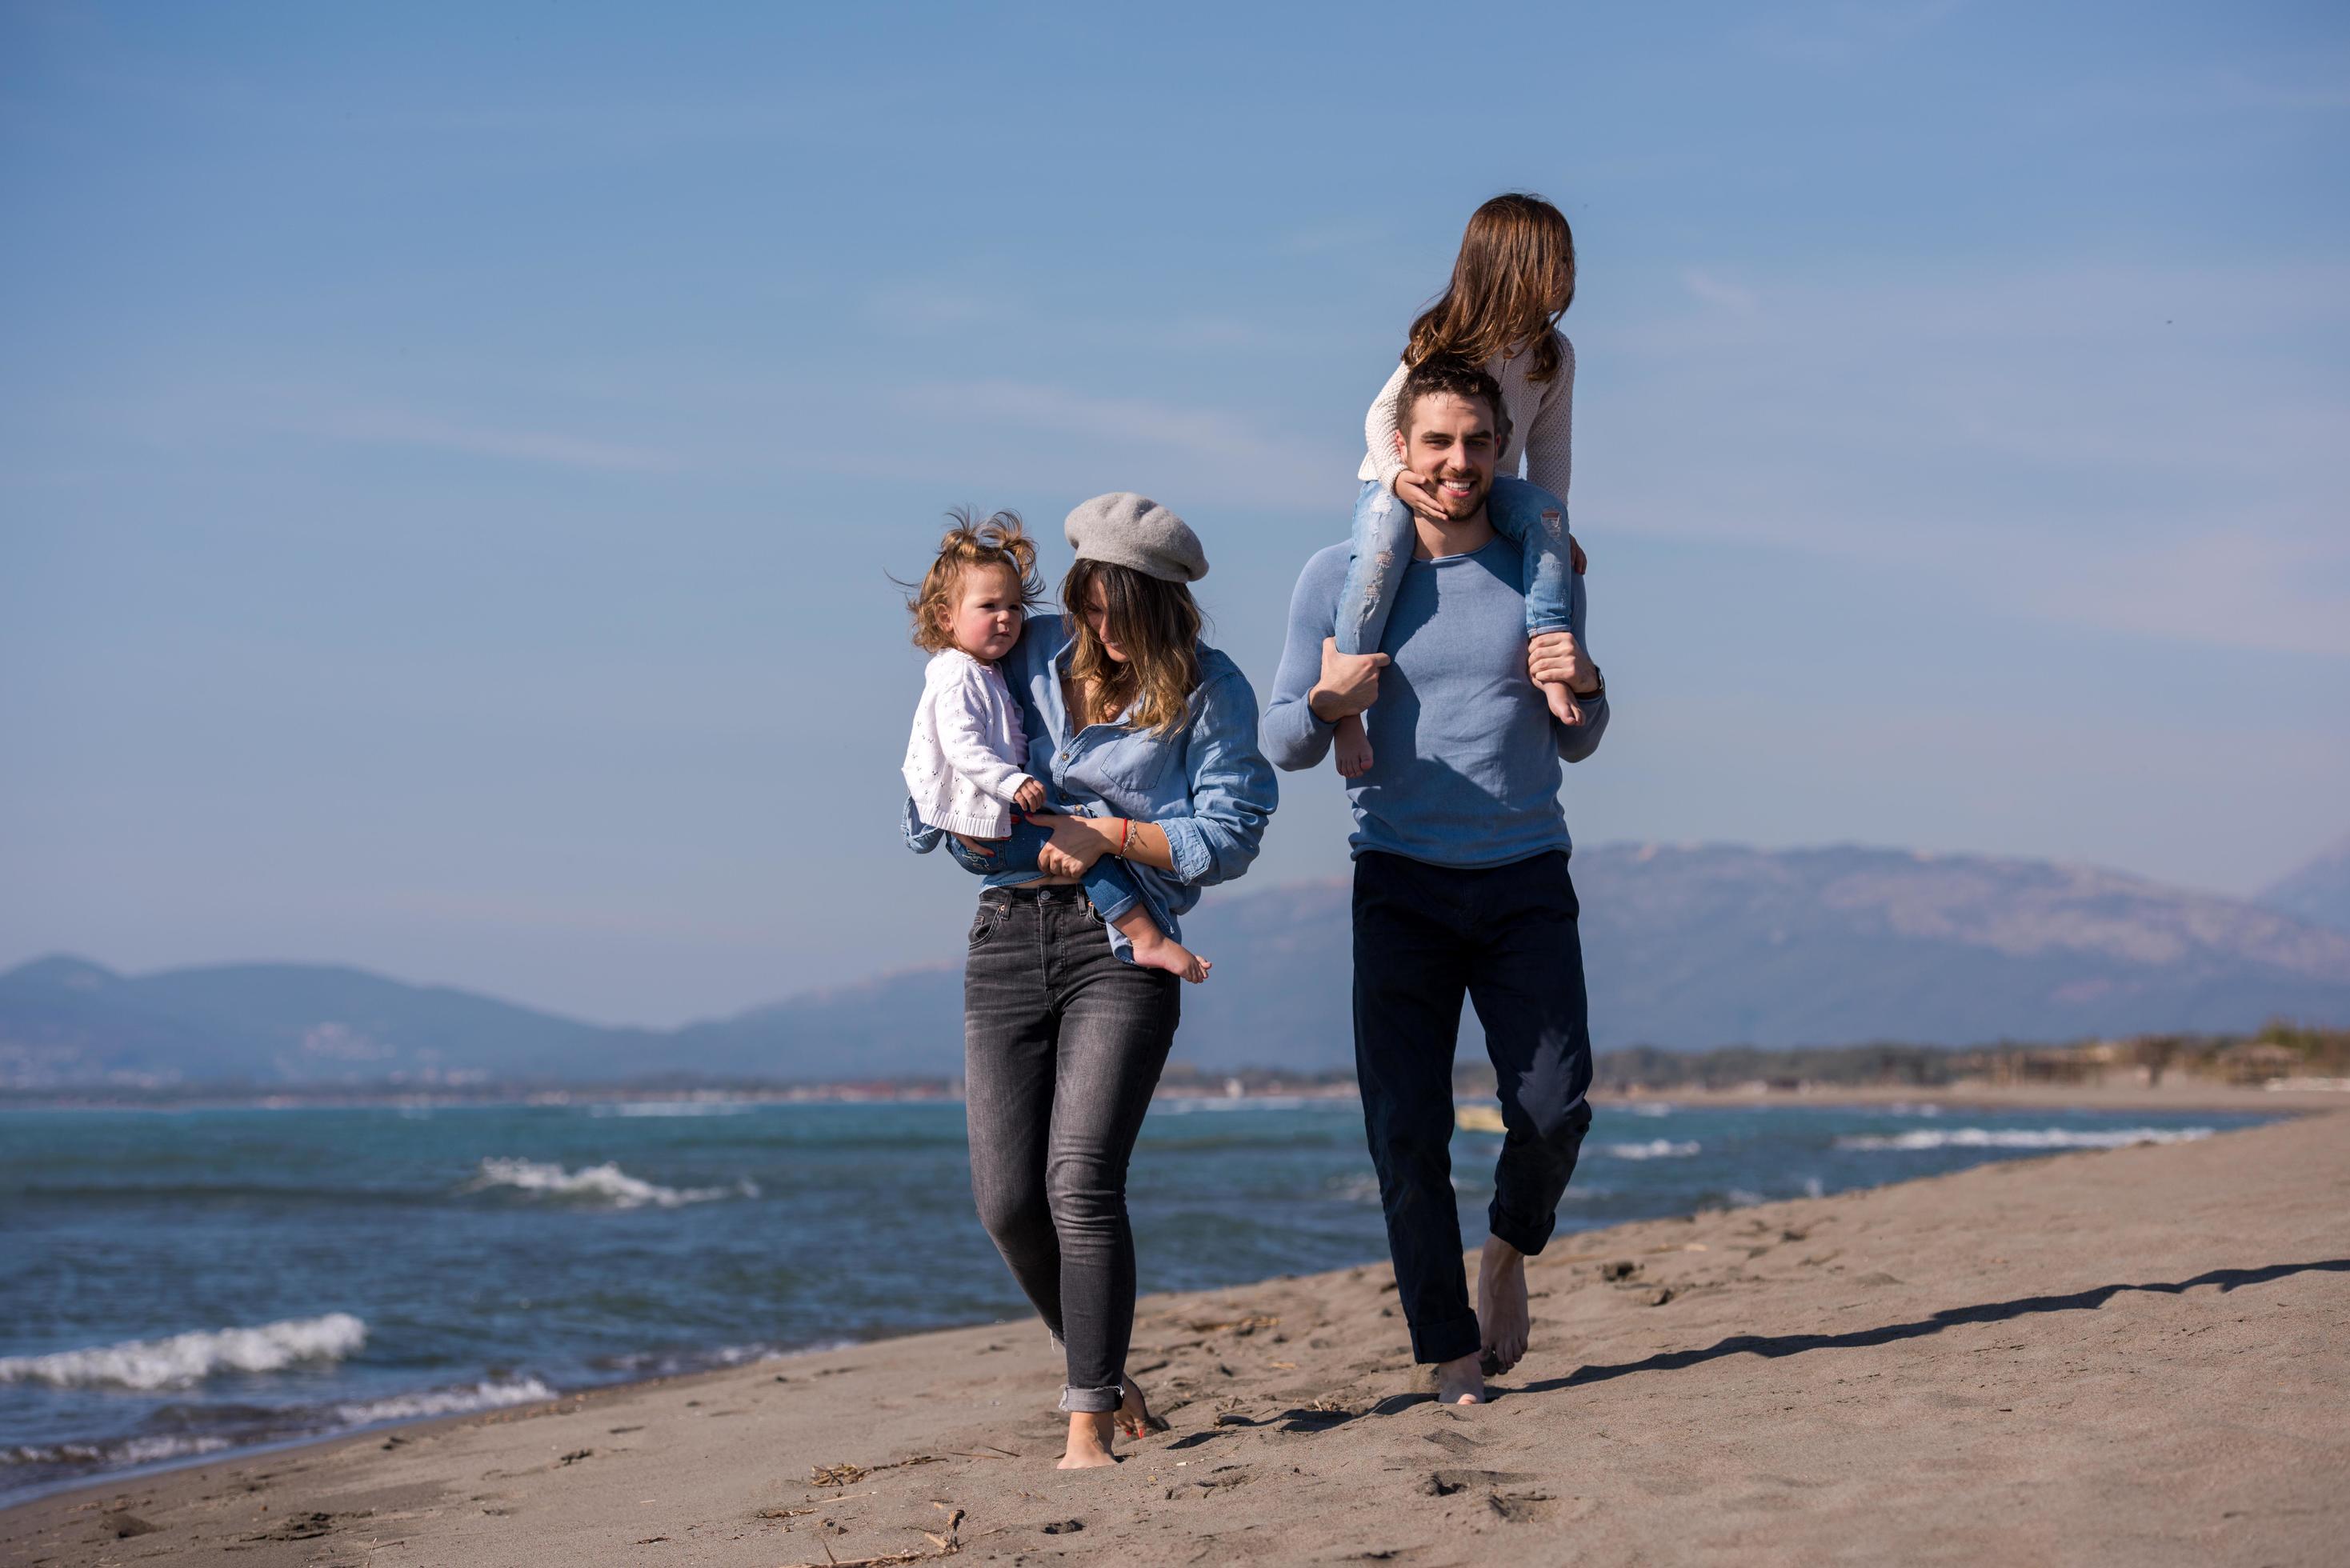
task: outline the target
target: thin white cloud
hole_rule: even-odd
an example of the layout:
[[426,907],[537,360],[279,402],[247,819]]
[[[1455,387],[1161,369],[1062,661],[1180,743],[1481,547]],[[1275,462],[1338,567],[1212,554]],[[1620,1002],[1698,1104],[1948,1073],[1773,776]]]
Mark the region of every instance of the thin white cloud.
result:
[[1690,294],[1701,302],[1743,315],[1753,314],[1758,306],[1758,298],[1752,290],[1718,277],[1701,269],[1690,267],[1682,270],[1682,281]]
[[446,419],[431,414],[384,408],[326,410],[279,427],[328,439],[381,445],[416,447],[594,472],[668,472],[681,466],[671,455],[650,448],[551,431],[516,429]]
[[1080,442],[1074,452],[1057,442],[1034,453],[1035,464],[1093,476],[1145,460],[1152,472],[1181,473],[1187,493],[1273,505],[1328,507],[1343,490],[1344,470],[1335,477],[1326,452],[1281,426],[1230,410],[1180,405],[1145,399],[1092,394],[1076,389],[1005,379],[924,383],[908,389],[899,399],[907,412],[931,428],[946,421],[964,427],[993,426]]

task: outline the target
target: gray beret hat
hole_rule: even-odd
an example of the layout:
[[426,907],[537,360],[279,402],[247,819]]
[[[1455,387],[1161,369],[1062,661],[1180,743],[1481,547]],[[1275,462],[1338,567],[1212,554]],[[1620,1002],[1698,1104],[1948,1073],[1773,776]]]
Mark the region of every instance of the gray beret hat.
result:
[[1124,566],[1156,578],[1180,583],[1195,582],[1206,575],[1209,564],[1195,533],[1173,512],[1137,493],[1121,492],[1097,496],[1079,504],[1066,519],[1065,533],[1078,559],[1089,559]]

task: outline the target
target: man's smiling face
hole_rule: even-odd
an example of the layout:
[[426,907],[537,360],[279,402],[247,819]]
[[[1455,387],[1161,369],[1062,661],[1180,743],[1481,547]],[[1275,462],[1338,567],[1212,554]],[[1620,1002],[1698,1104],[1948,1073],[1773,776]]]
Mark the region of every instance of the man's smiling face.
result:
[[1407,412],[1399,437],[1406,467],[1429,477],[1448,518],[1458,523],[1476,516],[1484,505],[1492,485],[1498,448],[1494,412],[1482,399],[1466,399],[1453,392],[1439,391],[1421,396]]

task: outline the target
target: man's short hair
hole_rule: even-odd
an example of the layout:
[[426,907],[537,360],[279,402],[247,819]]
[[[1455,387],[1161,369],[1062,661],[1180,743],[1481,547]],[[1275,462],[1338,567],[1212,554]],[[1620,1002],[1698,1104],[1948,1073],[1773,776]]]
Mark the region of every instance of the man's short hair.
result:
[[1492,418],[1497,449],[1507,447],[1511,426],[1499,382],[1478,365],[1454,355],[1435,355],[1412,367],[1407,373],[1398,399],[1398,424],[1409,443],[1412,427],[1412,417],[1419,400],[1430,395],[1451,394],[1467,400],[1484,400]]

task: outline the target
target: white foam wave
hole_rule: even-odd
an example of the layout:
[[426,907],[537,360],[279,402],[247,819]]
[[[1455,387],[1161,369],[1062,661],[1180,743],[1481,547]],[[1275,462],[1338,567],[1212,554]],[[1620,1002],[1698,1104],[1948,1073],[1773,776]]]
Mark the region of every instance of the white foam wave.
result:
[[1887,1136],[1856,1136],[1838,1138],[1837,1147],[1854,1150],[1906,1152],[1951,1148],[2033,1149],[2109,1149],[2142,1144],[2175,1144],[2212,1137],[2213,1127],[2166,1129],[2141,1127],[2110,1132],[2056,1128],[2034,1129],[1991,1129],[1970,1127],[1944,1130],[1921,1130]]
[[1674,1106],[1668,1103],[1651,1102],[1630,1102],[1609,1107],[1627,1111],[1633,1116],[1646,1117],[1662,1117],[1673,1114]]
[[756,1197],[760,1189],[747,1179],[727,1187],[674,1189],[629,1175],[613,1161],[569,1171],[559,1164],[518,1158],[484,1158],[465,1190],[477,1191],[504,1187],[547,1198],[593,1202],[618,1209],[633,1209],[650,1206],[667,1208],[739,1196]]
[[1602,1146],[1602,1152],[1613,1158],[1633,1160],[1692,1157],[1700,1151],[1700,1145],[1694,1141],[1675,1141],[1660,1137],[1642,1142],[1617,1142]]
[[556,1398],[556,1393],[535,1376],[508,1381],[484,1381],[472,1385],[432,1389],[334,1407],[337,1419],[353,1426],[469,1413]]
[[368,1334],[363,1321],[348,1314],[334,1313],[315,1318],[286,1320],[257,1326],[192,1332],[163,1338],[39,1355],[0,1358],[0,1383],[38,1382],[58,1386],[117,1386],[143,1390],[184,1387],[223,1372],[261,1373],[278,1370],[298,1362],[339,1360],[361,1348]]
[[749,1101],[720,1100],[648,1101],[619,1102],[594,1105],[588,1107],[590,1115],[597,1117],[678,1117],[745,1115],[757,1107]]
[[148,1436],[98,1443],[68,1442],[52,1445],[20,1445],[0,1450],[0,1465],[60,1465],[117,1468],[141,1465],[218,1452],[234,1446],[228,1437],[210,1436]]

